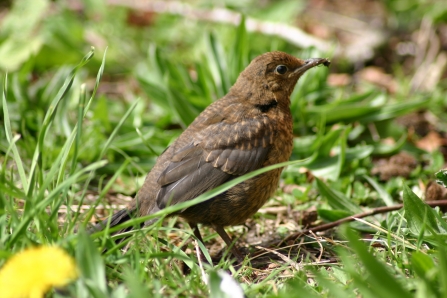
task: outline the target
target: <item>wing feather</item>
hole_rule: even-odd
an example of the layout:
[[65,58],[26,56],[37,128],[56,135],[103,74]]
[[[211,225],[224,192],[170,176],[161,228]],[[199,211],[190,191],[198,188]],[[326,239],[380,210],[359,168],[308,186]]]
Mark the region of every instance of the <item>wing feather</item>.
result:
[[223,118],[221,122],[214,123],[206,127],[187,145],[179,149],[174,153],[169,162],[157,181],[161,187],[157,195],[157,202],[160,208],[175,204],[192,199],[205,192],[218,186],[235,177],[260,168],[265,160],[273,139],[271,127],[273,127],[263,114],[252,119],[234,123],[227,123]]

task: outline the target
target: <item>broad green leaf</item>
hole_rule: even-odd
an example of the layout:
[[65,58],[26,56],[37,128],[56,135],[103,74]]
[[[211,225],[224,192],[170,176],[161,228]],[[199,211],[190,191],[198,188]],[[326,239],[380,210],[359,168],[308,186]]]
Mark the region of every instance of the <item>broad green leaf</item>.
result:
[[350,148],[346,148],[346,161],[349,162],[355,160],[360,160],[370,156],[373,152],[373,146],[367,145],[359,145]]
[[317,298],[322,297],[320,293],[314,288],[307,283],[306,279],[302,280],[300,277],[296,277],[291,279],[286,283],[284,288],[276,295],[270,297],[282,298],[297,297],[299,292],[299,297],[313,298]]
[[403,190],[403,198],[405,214],[404,215],[407,221],[407,225],[412,233],[415,235],[419,235],[422,233],[425,235],[431,235],[435,234],[440,233],[440,226],[437,221],[434,210],[413,193],[408,186],[404,183]]
[[344,130],[345,129],[341,127],[336,129],[335,129],[328,132],[324,137],[322,141],[322,143],[319,149],[319,156],[323,157],[327,157],[331,155],[330,154],[331,150],[340,139],[341,136]]
[[390,104],[385,105],[378,110],[359,120],[364,123],[379,121],[390,119],[409,113],[414,110],[422,108],[427,106],[430,101],[426,99],[421,100],[416,100],[405,102],[401,102]]
[[278,22],[280,20],[285,23],[292,23],[298,16],[302,14],[305,8],[305,4],[299,1],[278,1],[272,3],[268,8],[269,9],[257,10],[254,11],[254,16],[264,21]]
[[378,193],[380,197],[384,202],[387,205],[385,206],[390,206],[394,205],[393,199],[392,198],[389,193],[387,193],[385,189],[377,182],[372,177],[365,175],[364,174],[363,178],[368,181],[368,182]]
[[376,155],[393,155],[398,153],[402,148],[405,144],[407,139],[407,134],[403,134],[395,144],[390,145],[382,143],[375,143],[373,144],[374,148],[373,153]]
[[323,114],[325,115],[327,123],[333,123],[342,122],[347,123],[357,121],[362,123],[366,123],[391,119],[422,107],[427,106],[428,102],[427,100],[414,100],[416,101],[394,103],[390,104],[385,104],[381,106],[377,106],[371,103],[366,104],[364,103],[357,103],[333,106],[335,104],[330,104],[326,105],[309,107],[307,112],[313,117]]
[[439,184],[445,187],[447,187],[447,172],[446,168],[435,173],[436,181]]
[[339,158],[338,156],[334,156],[332,157],[320,158],[316,158],[312,160],[312,162],[305,166],[312,172],[314,176],[321,178],[327,179],[332,181],[336,180],[336,174],[338,173],[339,163]]
[[336,210],[343,210],[349,212],[353,214],[361,212],[361,209],[355,204],[348,199],[345,195],[340,192],[330,188],[324,182],[317,178],[316,179],[318,189],[322,197],[326,198],[330,206]]
[[349,216],[353,214],[354,213],[343,210],[331,210],[318,208],[317,211],[318,215],[324,220],[328,222],[333,222],[338,220]]
[[363,104],[353,104],[349,106],[348,105],[332,106],[328,107],[324,106],[312,107],[307,111],[311,114],[324,114],[326,118],[327,123],[348,122],[358,121],[367,116],[378,111],[380,111],[380,107],[368,106],[362,103]]

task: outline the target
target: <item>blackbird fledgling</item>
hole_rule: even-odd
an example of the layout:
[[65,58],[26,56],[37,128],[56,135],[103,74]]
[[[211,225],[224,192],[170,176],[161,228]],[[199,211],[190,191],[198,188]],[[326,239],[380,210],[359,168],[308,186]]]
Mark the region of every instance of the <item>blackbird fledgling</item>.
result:
[[[110,221],[111,226],[117,225],[132,217],[143,216],[154,213],[167,206],[193,199],[201,194],[245,173],[267,166],[287,161],[291,155],[293,142],[292,117],[290,110],[290,96],[300,76],[309,69],[321,64],[329,66],[330,60],[321,58],[302,60],[282,52],[269,52],[255,58],[239,76],[236,82],[225,96],[208,106],[174,142],[159,156],[155,165],[146,178],[145,182],[128,208],[113,215]],[[282,168],[259,175],[243,182],[209,200],[176,213],[189,223],[198,239],[202,240],[197,224],[211,225],[230,247],[232,241],[224,230],[225,226],[241,224],[255,213],[267,201],[277,188]],[[231,252],[241,261],[243,257],[234,245]],[[95,231],[102,228],[109,222],[106,220],[96,226]],[[155,222],[151,219],[146,225]]]

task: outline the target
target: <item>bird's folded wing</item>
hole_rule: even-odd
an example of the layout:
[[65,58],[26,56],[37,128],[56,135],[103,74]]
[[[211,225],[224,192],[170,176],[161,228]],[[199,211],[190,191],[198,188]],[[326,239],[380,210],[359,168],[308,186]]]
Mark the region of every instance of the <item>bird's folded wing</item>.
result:
[[210,125],[201,131],[194,140],[186,146],[176,151],[165,169],[157,180],[161,187],[156,200],[160,209],[167,206],[192,199],[203,193],[220,185],[236,176],[242,175],[261,167],[264,162],[273,140],[272,124],[263,114],[258,117],[241,122],[231,123],[221,122]]

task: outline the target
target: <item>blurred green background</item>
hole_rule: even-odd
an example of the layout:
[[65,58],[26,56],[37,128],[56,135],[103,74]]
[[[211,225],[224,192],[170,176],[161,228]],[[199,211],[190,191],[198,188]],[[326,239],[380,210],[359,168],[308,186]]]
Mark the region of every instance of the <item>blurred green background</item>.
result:
[[[223,260],[217,266],[231,271],[249,297],[285,296],[300,290],[308,297],[340,297],[347,290],[350,297],[395,297],[417,293],[418,297],[442,297],[447,291],[443,251],[446,230],[442,209],[433,210],[420,202],[447,198],[446,189],[434,183],[435,173],[444,168],[447,150],[447,1],[423,0],[384,0],[230,1],[32,0],[0,1],[0,74],[3,80],[0,122],[0,250],[2,260],[30,245],[57,243],[76,256],[83,275],[66,293],[49,294],[76,297],[119,297],[129,295],[190,296],[224,295],[203,282],[200,269],[195,262],[189,263],[191,274],[185,277],[181,268],[171,259],[191,261],[195,254],[182,254],[174,249],[191,239],[181,222],[169,221],[158,233],[169,235],[170,243],[138,234],[144,244],[123,253],[109,242],[106,233],[94,241],[74,232],[80,225],[95,221],[126,205],[139,189],[157,157],[205,107],[225,94],[251,59],[267,51],[281,50],[301,58],[326,57],[332,60],[331,68],[315,68],[301,78],[291,98],[295,139],[292,160],[309,159],[285,169],[278,193],[246,226],[229,229],[240,244],[254,250],[254,244],[281,239],[300,230],[378,207],[407,203],[404,210],[374,217],[369,223],[357,222],[350,225],[365,239],[372,239],[377,249],[368,249],[352,231],[343,228],[340,236],[332,230],[321,235],[336,240],[306,239],[305,252],[296,247],[289,261],[273,254],[261,264],[236,267]],[[208,247],[221,245],[214,232],[205,227]],[[218,281],[223,277],[207,266],[206,271]],[[92,255],[96,256],[91,268],[84,260]],[[97,247],[108,247],[109,252],[100,256]],[[436,178],[443,180],[445,176],[442,170]]]

